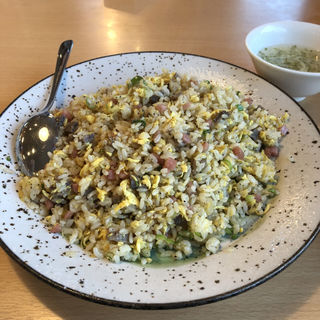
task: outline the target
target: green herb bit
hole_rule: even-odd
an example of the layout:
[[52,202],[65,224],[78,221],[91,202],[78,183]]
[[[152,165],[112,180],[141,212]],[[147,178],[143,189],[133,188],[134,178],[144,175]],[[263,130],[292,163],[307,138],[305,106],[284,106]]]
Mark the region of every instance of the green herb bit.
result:
[[234,233],[233,230],[233,228],[226,228],[225,230],[225,234],[231,238],[233,240],[237,239],[239,235]]
[[11,162],[11,158],[12,157],[8,156],[6,158],[7,161]]
[[169,238],[164,235],[160,234],[157,234],[156,237],[157,240],[161,240],[166,242],[168,244],[174,244],[175,242],[174,240]]
[[256,202],[255,197],[252,195],[247,195],[245,199],[247,203],[251,206],[253,206]]
[[209,90],[212,90],[213,88],[213,87],[210,81],[209,80],[205,80],[203,81],[209,85]]
[[211,130],[209,129],[205,129],[207,130],[203,130],[202,134],[204,137],[208,134],[210,134]]
[[274,197],[278,195],[278,193],[277,189],[273,188],[269,188],[271,189],[268,189],[269,195],[269,197]]
[[199,232],[194,232],[194,235],[201,239],[202,239],[202,234]]
[[89,109],[95,109],[96,107],[96,105],[93,100],[88,97],[86,99],[86,103],[87,107],[91,108]]
[[243,111],[244,109],[244,107],[240,104],[238,104],[237,107],[238,111]]
[[236,95],[239,96],[241,92],[240,91],[236,91]]
[[225,163],[230,170],[231,171],[232,170],[232,166],[231,162],[227,159],[223,159],[222,162]]
[[146,127],[146,121],[143,119],[139,119],[137,120],[133,120],[132,123],[134,124],[139,123],[144,127]]
[[130,80],[130,86],[133,87],[139,84],[142,79],[143,81],[143,77],[142,77],[138,75],[134,77]]
[[132,190],[137,190],[135,189],[139,188],[140,184],[140,182],[138,178],[135,175],[131,175],[130,178],[130,186]]

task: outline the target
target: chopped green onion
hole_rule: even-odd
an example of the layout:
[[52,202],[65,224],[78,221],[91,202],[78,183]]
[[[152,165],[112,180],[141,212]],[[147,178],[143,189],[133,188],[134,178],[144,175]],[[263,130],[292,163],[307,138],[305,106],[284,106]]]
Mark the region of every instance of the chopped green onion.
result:
[[175,242],[174,240],[169,238],[164,235],[160,234],[158,234],[157,236],[156,234],[156,239],[158,240],[162,240],[166,242],[168,244],[174,244]]
[[202,239],[202,234],[199,232],[194,232],[194,235]]
[[241,91],[236,91],[236,95],[239,96],[240,92]]
[[6,160],[10,162],[11,161],[11,157],[9,155],[8,157],[7,155]]
[[244,109],[242,105],[240,104],[238,104],[237,107],[238,111],[243,111]]
[[212,131],[209,129],[205,129],[207,130],[203,130],[202,134],[204,137]]
[[93,109],[97,106],[96,105],[92,100],[92,98],[91,100],[88,96],[86,99],[86,103],[87,107],[91,108],[89,109]]
[[254,196],[252,195],[247,195],[245,199],[247,203],[251,206],[252,206],[254,205],[256,201]]
[[234,233],[232,228],[226,228],[225,230],[225,234],[229,236],[232,240],[234,240],[238,238],[238,234],[236,234]]
[[267,190],[272,193],[276,193],[277,192],[275,188],[271,188]]
[[132,122],[133,124],[138,123],[142,124],[143,127],[146,127],[146,121],[144,119],[141,119],[137,120],[133,120]]
[[269,190],[268,188],[269,195],[270,197],[274,197],[278,195],[278,191],[274,188],[270,188]]
[[133,87],[139,84],[142,79],[143,81],[143,77],[142,77],[138,75],[134,77],[130,80],[130,87]]
[[232,240],[234,240],[238,238],[238,235],[236,234],[232,234],[231,237]]
[[229,169],[232,170],[232,166],[231,162],[227,159],[223,159],[222,162],[226,164]]
[[210,81],[209,80],[205,80],[203,81],[209,85],[209,90],[212,90],[213,88],[213,87]]

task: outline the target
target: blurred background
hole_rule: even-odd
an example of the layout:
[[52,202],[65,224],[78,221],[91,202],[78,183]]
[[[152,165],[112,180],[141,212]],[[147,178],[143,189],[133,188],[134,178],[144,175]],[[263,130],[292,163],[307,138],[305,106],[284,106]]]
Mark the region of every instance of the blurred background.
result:
[[[151,50],[174,51],[199,54],[224,60],[252,70],[253,66],[245,49],[244,40],[247,33],[254,27],[267,22],[288,19],[299,20],[317,23],[320,19],[320,1],[316,0],[195,0],[45,0],[0,0],[0,7],[2,19],[0,19],[0,53],[1,69],[0,105],[3,109],[15,97],[33,83],[53,72],[57,48],[60,42],[68,38],[73,39],[75,44],[69,61],[69,65],[85,60],[100,56],[124,52]],[[11,79],[6,78],[9,73]],[[21,70],[22,61],[24,68]]]

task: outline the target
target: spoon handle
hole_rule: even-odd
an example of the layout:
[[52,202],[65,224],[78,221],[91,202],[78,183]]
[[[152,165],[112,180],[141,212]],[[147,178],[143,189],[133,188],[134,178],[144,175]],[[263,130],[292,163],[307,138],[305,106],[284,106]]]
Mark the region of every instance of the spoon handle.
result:
[[51,92],[48,100],[46,105],[43,109],[42,112],[48,112],[52,106],[56,95],[57,90],[60,84],[64,70],[66,66],[71,50],[73,45],[73,41],[71,40],[67,40],[63,42],[62,42],[59,49],[57,59],[53,82]]

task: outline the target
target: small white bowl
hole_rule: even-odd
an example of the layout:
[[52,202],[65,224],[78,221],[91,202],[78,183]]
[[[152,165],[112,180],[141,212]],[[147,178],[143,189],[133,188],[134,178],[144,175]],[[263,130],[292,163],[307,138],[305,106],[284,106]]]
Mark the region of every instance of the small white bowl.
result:
[[320,72],[307,72],[297,71],[277,66],[266,61],[258,56],[258,52],[262,49],[266,47],[278,45],[295,45],[316,50],[320,50],[320,25],[297,21],[280,21],[262,25],[257,27],[248,33],[245,43],[257,72],[263,77],[282,89],[297,100],[320,92]]

